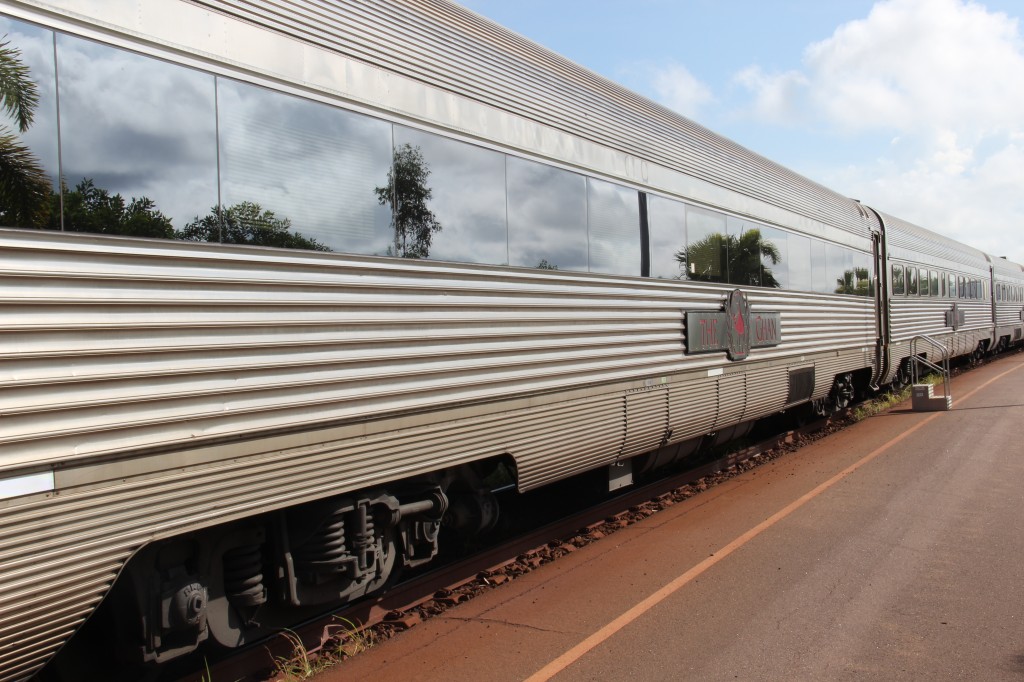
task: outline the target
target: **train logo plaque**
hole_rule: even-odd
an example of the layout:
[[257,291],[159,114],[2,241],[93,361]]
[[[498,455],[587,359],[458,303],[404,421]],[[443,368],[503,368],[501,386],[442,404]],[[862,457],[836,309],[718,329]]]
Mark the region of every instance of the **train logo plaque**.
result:
[[781,343],[781,312],[760,312],[752,313],[746,296],[740,289],[731,291],[726,299],[721,312],[689,311],[685,312],[686,336],[686,353],[691,354],[725,351],[729,360],[738,361],[746,358],[752,348],[771,347]]

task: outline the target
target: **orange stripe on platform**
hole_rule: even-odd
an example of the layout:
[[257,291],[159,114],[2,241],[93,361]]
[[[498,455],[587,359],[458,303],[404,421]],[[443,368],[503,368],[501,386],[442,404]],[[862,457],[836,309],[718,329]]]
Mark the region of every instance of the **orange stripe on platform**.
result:
[[[882,445],[738,537],[619,616],[529,677],[526,682],[544,682],[550,679],[683,587],[743,546],[833,486],[847,476],[879,456],[903,440],[943,414],[943,412],[935,412],[911,428]],[[996,381],[1024,366],[1023,362],[994,377],[958,399],[966,400]]]

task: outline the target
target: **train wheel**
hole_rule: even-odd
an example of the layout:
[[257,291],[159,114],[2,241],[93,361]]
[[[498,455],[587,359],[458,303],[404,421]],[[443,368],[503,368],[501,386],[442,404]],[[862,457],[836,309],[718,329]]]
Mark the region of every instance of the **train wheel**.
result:
[[834,385],[832,390],[834,407],[834,411],[838,411],[846,408],[853,402],[855,395],[855,389],[852,374],[845,374],[836,377]]
[[907,362],[905,361],[900,363],[898,368],[890,385],[893,393],[898,393],[907,387],[910,383],[911,378]]
[[812,405],[817,416],[826,417],[846,408],[853,400],[855,396],[855,389],[852,374],[837,375],[829,394],[825,398],[814,400]]

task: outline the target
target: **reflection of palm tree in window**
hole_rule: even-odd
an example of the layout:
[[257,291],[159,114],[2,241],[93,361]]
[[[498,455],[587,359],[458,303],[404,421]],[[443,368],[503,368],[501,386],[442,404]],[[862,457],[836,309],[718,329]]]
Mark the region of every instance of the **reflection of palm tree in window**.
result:
[[856,268],[844,271],[843,276],[836,280],[837,284],[834,293],[841,294],[848,294],[862,296],[870,296],[870,285],[868,268]]
[[713,233],[677,252],[675,258],[690,279],[700,281],[713,281],[778,288],[781,286],[769,267],[764,265],[765,261],[778,265],[781,257],[778,247],[769,241],[764,240],[758,229],[748,229],[739,237],[717,233]]
[[389,249],[389,254],[406,258],[428,258],[433,233],[440,231],[442,227],[427,204],[432,195],[432,191],[427,183],[430,171],[419,147],[403,144],[394,150],[392,168],[388,171],[387,185],[374,189],[380,204],[391,208],[394,243]]
[[[9,129],[6,124],[0,124],[0,224],[38,227],[45,223],[48,213],[51,188],[47,175],[34,155]],[[38,89],[31,79],[28,67],[22,63],[20,50],[10,47],[5,39],[0,44],[0,107],[16,120],[18,129],[22,133],[27,131],[33,120],[35,109],[39,101]]]

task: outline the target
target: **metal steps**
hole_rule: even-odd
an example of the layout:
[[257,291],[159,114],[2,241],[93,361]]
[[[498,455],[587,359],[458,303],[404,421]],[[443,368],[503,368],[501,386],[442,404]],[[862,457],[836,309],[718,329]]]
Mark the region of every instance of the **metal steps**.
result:
[[[912,376],[912,411],[947,411],[952,408],[953,400],[951,395],[949,361],[949,350],[942,344],[926,335],[919,335],[911,339],[910,345],[911,355],[910,360]],[[921,365],[942,375],[944,388],[943,394],[938,396],[934,395],[935,385],[919,383],[918,378]],[[942,364],[936,364],[917,352],[917,344],[919,340],[924,341],[937,351],[938,357]]]

